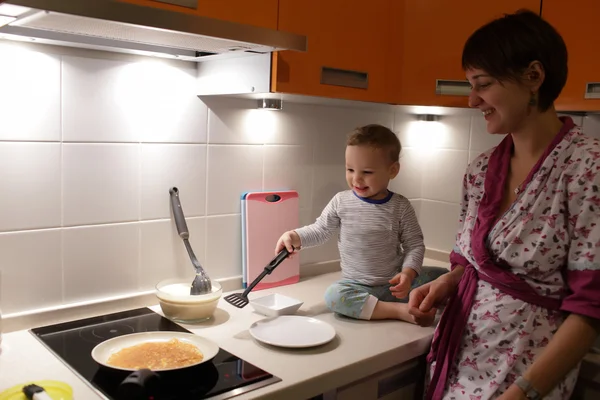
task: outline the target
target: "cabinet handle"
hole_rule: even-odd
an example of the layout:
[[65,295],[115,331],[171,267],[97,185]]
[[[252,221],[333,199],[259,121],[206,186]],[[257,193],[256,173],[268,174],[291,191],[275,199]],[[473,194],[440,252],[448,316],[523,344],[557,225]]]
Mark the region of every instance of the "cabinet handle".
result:
[[189,8],[193,9],[197,9],[198,4],[198,0],[151,0],[157,2],[170,4]]
[[469,96],[471,90],[471,86],[468,80],[452,80],[436,79],[436,94],[439,95]]
[[364,72],[340,69],[325,67],[321,67],[321,77],[320,84],[339,86],[363,89],[368,89],[368,73]]
[[586,91],[584,97],[586,99],[600,99],[600,82],[589,82],[587,83],[586,84]]

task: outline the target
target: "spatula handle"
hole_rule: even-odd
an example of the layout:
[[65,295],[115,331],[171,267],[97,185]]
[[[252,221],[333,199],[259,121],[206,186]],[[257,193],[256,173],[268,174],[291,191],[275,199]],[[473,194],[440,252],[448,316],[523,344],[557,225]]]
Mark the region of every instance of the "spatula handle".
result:
[[274,259],[272,259],[269,263],[255,280],[254,279],[245,291],[244,291],[242,296],[246,298],[252,289],[267,275],[271,274],[273,270],[283,262],[290,254],[285,247]]
[[189,233],[181,205],[179,197],[179,191],[177,187],[172,187],[169,191],[171,199],[172,208],[176,225],[179,235],[183,239],[189,239]]

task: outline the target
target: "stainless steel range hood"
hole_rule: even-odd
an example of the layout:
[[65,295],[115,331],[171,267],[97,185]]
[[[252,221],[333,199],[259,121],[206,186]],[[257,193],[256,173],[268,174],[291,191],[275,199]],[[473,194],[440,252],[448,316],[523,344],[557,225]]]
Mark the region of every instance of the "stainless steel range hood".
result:
[[290,33],[189,14],[135,5],[114,0],[8,0],[0,4],[0,38],[18,40],[32,40],[39,43],[140,54],[147,54],[193,61],[201,61],[207,58],[224,57],[246,53],[267,53],[280,50],[306,51],[306,37]]

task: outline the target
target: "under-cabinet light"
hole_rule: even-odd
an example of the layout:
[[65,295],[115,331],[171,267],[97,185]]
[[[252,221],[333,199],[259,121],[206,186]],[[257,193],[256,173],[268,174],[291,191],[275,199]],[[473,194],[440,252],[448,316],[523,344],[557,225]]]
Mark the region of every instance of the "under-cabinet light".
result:
[[258,109],[267,110],[281,110],[282,108],[282,100],[280,99],[259,99],[257,102],[257,107]]
[[420,114],[418,115],[417,116],[417,120],[420,121],[434,122],[440,120],[440,116],[439,115],[429,114]]

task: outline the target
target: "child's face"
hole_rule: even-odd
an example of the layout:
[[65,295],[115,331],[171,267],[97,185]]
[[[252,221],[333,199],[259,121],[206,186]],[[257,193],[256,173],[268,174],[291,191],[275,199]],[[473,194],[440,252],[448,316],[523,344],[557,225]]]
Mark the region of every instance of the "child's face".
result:
[[390,161],[388,152],[382,149],[378,149],[368,146],[347,146],[345,155],[346,163],[346,179],[349,186],[357,195],[364,198],[377,199],[384,199],[387,195],[387,188],[390,180],[396,176],[399,170],[399,163]]

